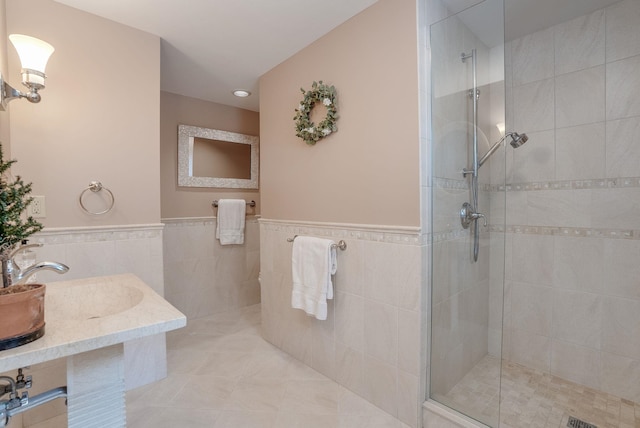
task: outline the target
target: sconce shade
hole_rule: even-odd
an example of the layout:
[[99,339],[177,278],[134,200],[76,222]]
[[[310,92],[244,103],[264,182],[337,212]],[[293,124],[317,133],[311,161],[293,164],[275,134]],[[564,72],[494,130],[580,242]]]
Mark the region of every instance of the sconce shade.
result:
[[33,70],[42,74],[42,76],[35,74],[30,74],[29,77],[30,82],[44,86],[44,75],[46,65],[54,49],[50,44],[39,39],[29,36],[17,34],[13,34],[8,37],[18,53],[23,70]]
[[39,39],[25,35],[13,34],[8,36],[18,53],[22,67],[21,73],[22,77],[22,83],[30,90],[27,92],[22,92],[12,87],[0,72],[0,111],[4,111],[7,107],[8,102],[14,99],[23,98],[27,99],[30,103],[37,103],[41,101],[41,96],[38,91],[45,88],[45,68],[50,56],[54,51],[53,46]]

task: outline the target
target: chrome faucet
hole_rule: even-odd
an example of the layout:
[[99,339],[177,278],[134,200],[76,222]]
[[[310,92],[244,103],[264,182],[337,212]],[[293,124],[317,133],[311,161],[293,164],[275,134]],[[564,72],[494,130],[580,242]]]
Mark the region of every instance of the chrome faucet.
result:
[[42,247],[43,244],[40,243],[21,245],[12,252],[10,254],[7,261],[6,269],[4,269],[3,276],[5,287],[10,285],[25,284],[29,277],[41,270],[50,270],[61,274],[66,273],[69,269],[69,267],[62,263],[46,261],[36,263],[28,267],[23,270],[16,262],[13,258],[21,251],[23,251],[29,248]]

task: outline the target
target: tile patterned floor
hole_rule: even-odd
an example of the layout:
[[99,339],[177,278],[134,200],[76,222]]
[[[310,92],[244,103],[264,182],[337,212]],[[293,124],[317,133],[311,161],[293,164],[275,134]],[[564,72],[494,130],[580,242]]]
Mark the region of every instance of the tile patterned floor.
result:
[[[263,340],[260,335],[260,305],[255,305],[244,309],[190,321],[187,327],[168,334],[168,378],[127,393],[127,415],[129,428],[403,428],[407,426],[346,389],[299,362]],[[557,377],[516,364],[507,362],[502,369],[502,383],[501,428],[565,428],[570,414],[602,428],[640,428],[640,403],[635,403],[566,381]],[[496,426],[498,414],[500,359],[487,356],[459,382],[442,401]],[[32,428],[57,428],[66,426],[66,417],[52,419]]]
[[131,391],[127,394],[127,408],[128,428],[162,428],[166,427],[205,428],[384,428],[408,428],[406,425],[334,382],[299,362],[263,340],[260,335],[260,305],[255,305],[244,309],[191,321],[186,328],[168,334],[168,377],[162,381]]
[[[500,428],[566,428],[570,415],[602,428],[640,428],[640,403],[636,403],[577,384],[515,363],[505,362],[502,368],[502,400],[500,412]],[[446,405],[452,405],[466,413],[495,426],[498,416],[498,401],[500,362],[498,358],[488,356],[478,363],[445,397],[441,397]]]

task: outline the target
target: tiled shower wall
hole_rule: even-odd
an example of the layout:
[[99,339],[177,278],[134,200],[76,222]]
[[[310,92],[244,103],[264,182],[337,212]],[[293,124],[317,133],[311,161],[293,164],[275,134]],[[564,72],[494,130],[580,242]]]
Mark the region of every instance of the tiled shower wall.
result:
[[528,133],[530,140],[524,147],[507,152],[508,179],[506,221],[505,357],[509,359],[636,402],[640,401],[640,232],[638,210],[640,203],[640,7],[638,0],[624,0],[609,7],[510,42],[506,45],[507,79],[507,121],[516,131]]
[[[421,257],[423,249],[419,229],[316,223],[302,223],[260,219],[261,257],[261,279],[263,334],[266,339],[306,364],[353,391],[413,427],[417,427],[419,405],[422,401],[419,396],[420,362],[421,354],[420,317]],[[337,253],[337,272],[334,277],[335,298],[329,301],[327,321],[319,321],[300,310],[291,308],[291,258],[292,244],[286,240],[296,235],[327,237],[336,241],[344,238],[348,248]]]
[[164,237],[164,252],[165,298],[190,319],[198,318],[233,309],[255,304],[260,302],[260,290],[258,279],[260,268],[260,242],[258,221],[255,216],[248,216],[245,225],[245,242],[241,245],[231,245],[221,246],[215,235],[216,222],[215,218],[164,219],[165,228]]

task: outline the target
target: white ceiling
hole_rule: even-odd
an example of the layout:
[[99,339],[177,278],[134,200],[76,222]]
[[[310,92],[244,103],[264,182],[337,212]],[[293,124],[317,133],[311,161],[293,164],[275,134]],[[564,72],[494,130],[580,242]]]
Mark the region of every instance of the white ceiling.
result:
[[[233,106],[258,111],[258,77],[372,4],[378,0],[127,0],[55,0],[60,3],[154,34],[161,37],[161,84],[162,90]],[[232,96],[232,90],[240,88],[252,91],[252,96],[243,99]]]
[[[54,0],[60,3],[154,34],[161,37],[161,88],[166,91],[256,111],[259,110],[258,77],[342,23],[376,2],[377,0],[100,0]],[[505,0],[506,39],[510,40],[551,26],[609,5],[620,0]],[[500,43],[505,35],[502,28],[502,4],[500,0],[442,0],[452,14],[479,3],[485,4],[467,10],[460,17],[489,47]],[[232,96],[232,91],[239,88],[251,91],[253,95],[245,99]]]

